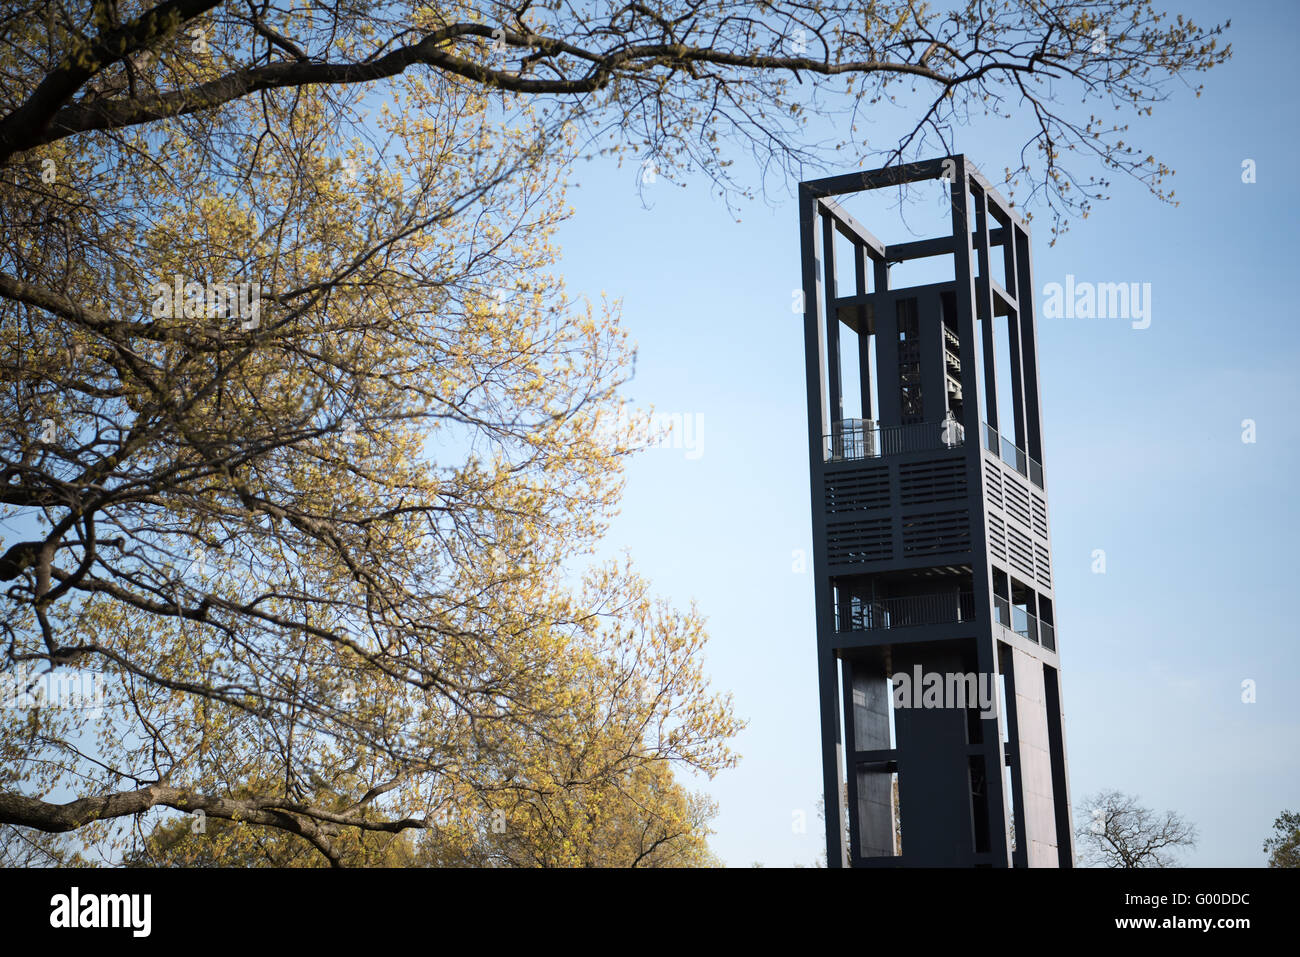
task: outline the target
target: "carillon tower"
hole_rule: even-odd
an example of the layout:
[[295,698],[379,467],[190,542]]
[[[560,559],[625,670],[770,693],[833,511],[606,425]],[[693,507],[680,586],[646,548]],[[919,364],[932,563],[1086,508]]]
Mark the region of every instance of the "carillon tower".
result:
[[[982,177],[960,156],[804,182],[799,190],[817,635],[828,858],[830,866],[1073,866],[1073,852],[1039,396],[1035,303],[1029,229]],[[934,238],[885,244],[848,213],[849,194],[928,181],[944,183],[951,201],[951,232]],[[902,287],[890,279],[893,268],[921,260],[942,279]]]

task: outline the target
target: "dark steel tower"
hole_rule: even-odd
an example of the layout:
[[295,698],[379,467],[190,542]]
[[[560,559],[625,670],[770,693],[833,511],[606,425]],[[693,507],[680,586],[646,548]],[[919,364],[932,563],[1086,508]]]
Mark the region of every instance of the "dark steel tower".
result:
[[[829,866],[1073,866],[1073,847],[1054,610],[1047,496],[1043,469],[1034,294],[1028,228],[962,155],[806,182],[799,189],[818,661]],[[926,180],[945,182],[951,201],[951,233],[936,238],[885,245],[847,213],[836,196]],[[926,259],[950,279],[902,288],[890,284],[891,266]]]

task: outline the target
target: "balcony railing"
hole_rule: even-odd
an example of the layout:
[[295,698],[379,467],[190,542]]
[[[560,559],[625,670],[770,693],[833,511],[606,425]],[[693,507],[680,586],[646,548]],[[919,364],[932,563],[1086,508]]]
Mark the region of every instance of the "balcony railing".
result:
[[994,595],[995,618],[1002,626],[1028,640],[1038,643],[1049,650],[1056,651],[1053,625],[1029,613],[1022,606],[1012,606],[1008,598]]
[[851,598],[847,607],[836,606],[836,631],[858,631],[973,621],[976,614],[973,592],[948,592],[935,594],[868,600]]
[[861,419],[846,419],[833,423],[831,434],[824,436],[824,457],[826,461],[848,461],[875,458],[909,452],[926,451],[959,447],[964,444],[964,427],[952,417],[937,421],[883,427],[873,420]]
[[1028,478],[1038,487],[1043,489],[1043,472],[1041,464],[1015,445],[1013,441],[1002,435],[985,421],[983,425],[985,436],[985,448],[997,455],[1009,466]]

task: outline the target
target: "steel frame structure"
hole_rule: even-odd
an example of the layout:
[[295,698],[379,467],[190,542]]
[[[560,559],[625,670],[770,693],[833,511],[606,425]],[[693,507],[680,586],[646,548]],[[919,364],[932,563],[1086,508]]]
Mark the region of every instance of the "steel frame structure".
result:
[[[921,162],[803,182],[799,194],[818,661],[828,864],[832,866],[1074,866],[1043,454],[1030,230],[962,154]],[[837,196],[931,180],[946,182],[952,204],[950,235],[886,245],[849,214]],[[951,260],[952,280],[894,289],[890,282],[891,266],[932,256]],[[941,678],[937,706],[918,706],[899,691],[907,681],[933,688],[932,674]],[[862,412],[845,416],[844,366],[857,364]],[[970,676],[999,691],[992,711],[971,704]],[[999,349],[1010,367],[1009,381],[998,382]],[[852,272],[852,289],[840,290],[839,271]],[[848,329],[856,336],[857,349],[841,349]],[[998,423],[999,394],[1011,421]]]

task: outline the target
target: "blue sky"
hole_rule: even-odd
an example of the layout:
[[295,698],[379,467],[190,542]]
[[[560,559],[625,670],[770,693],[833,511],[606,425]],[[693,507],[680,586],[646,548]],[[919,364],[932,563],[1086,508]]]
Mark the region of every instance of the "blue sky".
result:
[[[1042,212],[1036,221],[1034,266],[1037,291],[1072,274],[1080,281],[1151,283],[1152,322],[1143,330],[1122,319],[1053,319],[1041,323],[1039,348],[1071,794],[1074,801],[1105,787],[1136,794],[1150,808],[1178,810],[1199,826],[1201,842],[1186,864],[1257,867],[1274,816],[1300,807],[1300,654],[1287,542],[1300,528],[1291,478],[1298,470],[1295,273],[1297,112],[1289,75],[1300,7],[1249,2],[1231,7],[1234,60],[1207,75],[1200,99],[1183,89],[1133,129],[1133,141],[1174,167],[1178,207],[1163,205],[1137,183],[1115,179],[1112,197],[1050,248]],[[662,412],[699,417],[698,449],[650,448],[632,462],[623,510],[606,543],[611,552],[627,548],[663,594],[682,604],[694,599],[710,622],[708,668],[716,687],[730,691],[749,726],[737,740],[741,764],[704,785],[721,805],[713,845],[729,865],[813,863],[818,854],[820,781],[811,571],[796,571],[795,551],[810,549],[801,316],[791,312],[791,294],[799,285],[797,213],[789,191],[741,206],[739,224],[701,178],[637,188],[638,168],[600,160],[578,166],[570,199],[577,212],[560,234],[570,291],[622,298],[623,321],[639,345],[637,376],[625,394]],[[991,172],[1010,164],[1019,145],[1009,125],[988,122],[958,131],[955,147]],[[897,208],[858,217],[887,241],[906,238]],[[906,114],[896,110],[871,131],[883,144]],[[1203,20],[1216,19],[1210,4],[1174,6]],[[1240,181],[1244,159],[1256,160],[1257,183]],[[1256,681],[1256,703],[1242,703],[1242,681]],[[1092,573],[1095,549],[1106,551],[1106,574]],[[1255,420],[1256,442],[1242,442],[1244,419]],[[795,833],[796,811],[807,815],[807,833]],[[910,222],[934,212],[924,207],[909,212]],[[818,174],[849,169],[830,160]]]

